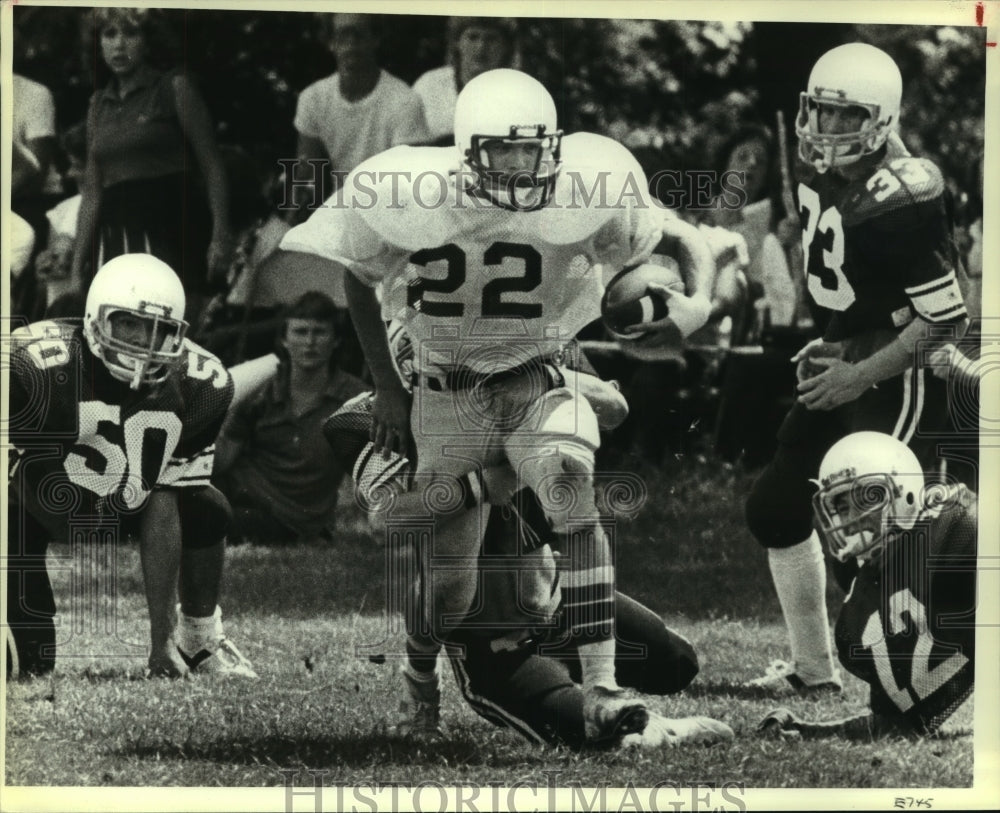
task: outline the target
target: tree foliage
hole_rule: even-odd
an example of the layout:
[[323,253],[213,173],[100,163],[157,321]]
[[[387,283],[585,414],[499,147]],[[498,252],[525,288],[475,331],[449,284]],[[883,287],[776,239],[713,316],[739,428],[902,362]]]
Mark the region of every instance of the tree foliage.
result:
[[[608,134],[635,148],[652,150],[661,162],[674,168],[711,167],[715,149],[741,125],[756,120],[773,126],[774,115],[761,66],[764,56],[758,46],[766,26],[715,22],[523,18],[517,21],[519,66],[538,77],[554,94],[565,131],[588,130]],[[198,79],[211,106],[222,142],[239,145],[270,166],[294,149],[293,119],[296,96],[307,84],[335,70],[319,16],[313,12],[170,10],[184,64]],[[969,184],[968,171],[982,153],[985,82],[985,30],[973,28],[896,26],[825,26],[841,40],[858,39],[883,47],[897,60],[905,80],[903,138],[916,151],[938,161],[953,181]],[[100,56],[81,43],[80,22],[87,9],[18,6],[15,10],[15,69],[47,85],[54,93],[61,128],[82,119],[93,87],[93,62]],[[432,16],[384,16],[382,20],[382,65],[408,82],[445,60],[445,18]],[[788,86],[780,89],[788,125],[798,102],[791,87],[804,87],[809,65],[828,45],[817,25],[784,24],[780,41],[805,54],[806,62],[789,65]],[[817,41],[816,54],[809,53],[808,42]]]

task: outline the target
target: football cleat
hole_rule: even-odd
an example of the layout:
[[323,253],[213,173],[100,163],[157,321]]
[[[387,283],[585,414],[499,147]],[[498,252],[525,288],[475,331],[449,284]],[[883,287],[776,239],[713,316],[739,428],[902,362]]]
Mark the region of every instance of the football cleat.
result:
[[626,735],[642,733],[649,719],[649,713],[643,701],[630,696],[620,688],[610,688],[598,685],[585,692],[583,708],[586,740],[593,742],[598,742],[618,739]]
[[830,679],[814,683],[807,683],[798,675],[794,664],[781,660],[774,660],[770,665],[763,676],[744,683],[744,688],[756,689],[774,696],[791,695],[795,694],[806,696],[827,693],[838,693],[842,691],[842,685],[839,677],[839,673],[835,673]]
[[796,729],[796,725],[799,721],[789,709],[780,706],[768,713],[758,725],[756,730],[759,735],[770,736],[793,737],[799,733]]
[[234,676],[255,679],[259,677],[248,660],[238,649],[234,643],[225,636],[221,636],[210,644],[190,655],[179,646],[178,651],[192,673],[199,675],[206,674],[225,677]]
[[388,728],[388,733],[395,736],[425,738],[434,738],[444,736],[444,731],[440,723],[440,677],[436,671],[427,679],[421,680],[416,678],[408,668],[404,668],[402,672],[405,688],[405,694],[400,704],[399,713],[399,720]]
[[732,740],[735,736],[733,730],[726,724],[708,717],[699,716],[671,719],[651,711],[645,728],[642,732],[626,735],[622,741],[622,747],[656,748],[666,746],[672,747],[691,745],[712,745]]

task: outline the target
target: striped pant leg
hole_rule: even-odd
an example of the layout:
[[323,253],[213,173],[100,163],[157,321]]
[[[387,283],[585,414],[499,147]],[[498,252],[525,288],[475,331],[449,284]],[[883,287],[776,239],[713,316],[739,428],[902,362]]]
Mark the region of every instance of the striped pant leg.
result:
[[466,639],[463,657],[452,653],[451,664],[459,687],[465,699],[476,713],[498,726],[511,729],[529,741],[538,744],[567,745],[576,749],[584,744],[583,694],[579,686],[572,681],[566,661],[551,657],[544,657],[529,649],[497,653],[493,652],[486,640]]

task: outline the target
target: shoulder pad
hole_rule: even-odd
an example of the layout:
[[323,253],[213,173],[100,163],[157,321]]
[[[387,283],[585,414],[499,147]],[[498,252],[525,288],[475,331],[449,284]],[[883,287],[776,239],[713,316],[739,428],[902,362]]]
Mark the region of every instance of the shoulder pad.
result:
[[82,325],[81,320],[48,319],[35,322],[17,328],[11,332],[9,339],[18,344],[27,344],[35,341],[47,339],[60,339],[66,341],[70,340]]
[[9,362],[12,376],[33,378],[70,365],[74,367],[81,363],[83,340],[81,319],[60,319],[40,321],[16,328],[9,336]]
[[638,162],[626,147],[613,139],[592,133],[581,132],[564,137],[562,141],[562,168],[556,187],[554,199],[541,213],[545,237],[553,243],[569,244],[584,240],[621,213],[622,209],[653,205],[645,174]]
[[366,160],[352,171],[348,177],[342,205],[350,206],[379,237],[389,244],[410,251],[429,245],[438,245],[448,242],[455,230],[456,197],[454,175],[459,165],[455,147],[419,147],[397,146]]
[[232,388],[232,377],[223,363],[212,353],[189,339],[185,339],[181,365],[183,375],[187,381],[204,382],[209,383],[214,389],[223,390],[228,386]]
[[937,199],[945,192],[945,182],[938,167],[927,159],[909,156],[895,157],[887,156],[867,179],[855,185],[847,196],[842,213],[845,223],[852,225],[887,214],[896,213],[897,217],[911,207]]

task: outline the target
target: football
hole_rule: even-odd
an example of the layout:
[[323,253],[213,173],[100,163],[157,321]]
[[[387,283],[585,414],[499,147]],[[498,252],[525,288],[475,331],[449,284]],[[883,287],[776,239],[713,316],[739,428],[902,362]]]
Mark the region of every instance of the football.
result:
[[619,339],[637,340],[645,334],[641,326],[660,320],[669,315],[669,304],[659,295],[648,292],[647,287],[650,282],[656,282],[682,293],[686,290],[677,262],[670,257],[656,257],[663,264],[649,263],[621,271],[607,284],[601,305],[602,319],[609,330]]

